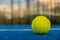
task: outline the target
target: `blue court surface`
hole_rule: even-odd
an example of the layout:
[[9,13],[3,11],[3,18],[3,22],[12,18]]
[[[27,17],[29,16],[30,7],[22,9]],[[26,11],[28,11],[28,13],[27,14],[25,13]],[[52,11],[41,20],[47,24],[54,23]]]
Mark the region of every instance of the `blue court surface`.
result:
[[36,34],[32,31],[31,26],[32,25],[0,25],[0,40],[60,40],[60,25],[51,25],[51,30],[46,34]]

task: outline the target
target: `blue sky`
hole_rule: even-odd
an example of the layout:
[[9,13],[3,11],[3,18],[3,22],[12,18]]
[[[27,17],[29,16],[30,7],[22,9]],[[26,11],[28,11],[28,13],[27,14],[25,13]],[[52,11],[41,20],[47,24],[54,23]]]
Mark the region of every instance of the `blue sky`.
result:
[[[10,1],[12,0],[0,0],[0,4],[10,4]],[[21,3],[25,3],[25,0],[20,0]],[[19,0],[14,0],[14,3],[17,3],[18,1]]]
[[[0,4],[10,4],[11,2],[11,0],[0,0]],[[26,0],[19,0],[21,3],[26,3]],[[14,3],[17,3],[18,1],[18,0],[14,0]],[[34,0],[30,0],[32,1]]]

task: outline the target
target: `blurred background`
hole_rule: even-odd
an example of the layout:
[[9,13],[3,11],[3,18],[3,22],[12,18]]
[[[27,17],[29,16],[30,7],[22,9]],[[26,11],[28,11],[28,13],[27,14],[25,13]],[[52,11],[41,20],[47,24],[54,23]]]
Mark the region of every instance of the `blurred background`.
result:
[[60,0],[0,0],[0,24],[31,24],[31,22],[35,17],[39,15],[43,15],[49,18],[52,24],[60,24]]

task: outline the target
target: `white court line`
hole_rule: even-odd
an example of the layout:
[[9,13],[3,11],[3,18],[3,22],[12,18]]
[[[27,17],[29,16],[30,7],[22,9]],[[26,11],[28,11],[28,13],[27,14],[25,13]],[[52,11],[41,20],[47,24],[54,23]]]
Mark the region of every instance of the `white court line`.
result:
[[60,30],[60,28],[52,28],[49,30]]
[[0,29],[0,31],[32,31],[32,29]]
[[[0,31],[32,31],[32,29],[0,29]],[[60,30],[60,28],[52,28],[49,30]]]

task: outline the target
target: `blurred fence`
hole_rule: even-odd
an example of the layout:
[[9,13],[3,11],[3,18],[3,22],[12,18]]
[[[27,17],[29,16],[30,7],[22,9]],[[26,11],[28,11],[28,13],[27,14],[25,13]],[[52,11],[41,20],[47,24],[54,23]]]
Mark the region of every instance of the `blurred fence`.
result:
[[59,7],[60,3],[58,0],[58,2],[55,0],[51,1],[53,0],[48,1],[48,0],[47,1],[39,0],[7,0],[9,1],[5,0],[7,1],[1,0],[0,1],[1,1],[0,6],[0,24],[31,24],[31,23],[33,19],[34,18],[39,15],[43,15],[48,17],[50,20],[52,24],[60,24],[60,5]]

